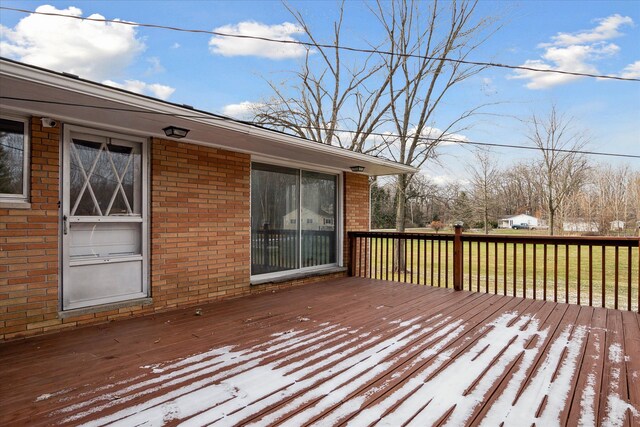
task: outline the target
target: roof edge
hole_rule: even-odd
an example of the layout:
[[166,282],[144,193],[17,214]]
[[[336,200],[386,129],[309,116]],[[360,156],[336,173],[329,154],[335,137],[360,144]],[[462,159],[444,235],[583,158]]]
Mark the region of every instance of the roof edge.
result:
[[202,117],[184,117],[184,120],[196,122],[210,126],[247,134],[255,137],[272,140],[301,148],[327,153],[357,162],[359,160],[364,161],[395,170],[395,174],[409,174],[419,172],[418,168],[375,156],[352,151],[339,147],[328,145],[247,122],[187,106],[136,93],[123,89],[110,86],[66,73],[59,72],[9,59],[1,56],[0,61],[3,65],[0,69],[0,75],[21,79],[48,86],[61,88],[82,94],[140,109],[150,111],[189,116],[202,115]]

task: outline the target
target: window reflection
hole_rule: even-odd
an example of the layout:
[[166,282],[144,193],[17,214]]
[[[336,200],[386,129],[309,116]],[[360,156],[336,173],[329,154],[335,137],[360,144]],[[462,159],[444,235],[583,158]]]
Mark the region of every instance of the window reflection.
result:
[[277,166],[255,163],[252,165],[251,182],[251,209],[252,275],[337,263],[337,225],[337,176]]

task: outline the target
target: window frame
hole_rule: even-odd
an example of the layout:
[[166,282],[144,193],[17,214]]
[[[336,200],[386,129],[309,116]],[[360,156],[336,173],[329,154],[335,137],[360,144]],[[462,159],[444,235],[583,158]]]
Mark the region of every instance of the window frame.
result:
[[[261,282],[265,280],[278,279],[283,279],[289,276],[297,276],[301,274],[310,273],[339,267],[343,267],[344,263],[343,257],[344,251],[343,207],[344,175],[342,170],[331,168],[326,168],[279,159],[275,159],[268,157],[256,156],[252,156],[250,171],[253,170],[253,163],[270,164],[276,166],[281,166],[297,170],[299,179],[301,184],[302,172],[315,172],[332,175],[336,177],[336,221],[335,225],[336,235],[336,262],[334,263],[308,267],[299,267],[295,269],[285,270],[276,272],[259,274],[254,275],[250,273],[250,280]],[[250,266],[252,262],[251,253],[249,250]],[[252,211],[250,193],[250,216]],[[298,201],[301,207],[302,200],[300,196]],[[250,181],[249,187],[251,192],[252,185]],[[297,257],[301,258],[301,252],[299,252]],[[298,191],[302,192],[300,184]]]
[[13,207],[29,207],[30,183],[30,147],[30,118],[23,116],[7,114],[0,114],[1,119],[23,123],[23,174],[22,193],[20,194],[0,193],[0,207],[10,208]]

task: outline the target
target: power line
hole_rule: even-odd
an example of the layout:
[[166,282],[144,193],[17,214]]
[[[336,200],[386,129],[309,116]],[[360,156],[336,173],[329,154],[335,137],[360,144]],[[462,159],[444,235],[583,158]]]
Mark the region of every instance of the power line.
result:
[[[0,96],[0,99],[57,105],[84,108],[89,108],[122,112],[127,112],[148,114],[179,118],[190,118],[239,123],[273,131],[276,130],[265,128],[262,124],[254,122],[234,119],[218,115],[206,114],[180,114],[159,112],[127,108],[112,107],[54,101],[41,100],[24,98]],[[590,155],[637,159],[640,159],[640,155],[582,150],[574,150],[554,148],[549,148],[541,149],[537,147],[517,145],[515,144],[504,144],[464,140],[453,138],[438,138],[423,136],[418,136],[418,140],[448,142],[469,145],[528,150],[557,152]],[[403,135],[380,132],[369,132],[370,135],[392,138],[401,138]],[[330,130],[326,127],[298,126],[305,129],[325,131]],[[331,129],[335,132],[350,133],[354,135],[355,131],[343,129]],[[308,141],[316,143],[320,142],[302,138]],[[284,132],[280,132],[286,135],[295,136]]]
[[563,70],[538,68],[480,61],[474,61],[441,57],[434,57],[425,55],[400,53],[375,49],[358,48],[347,46],[314,43],[295,40],[284,40],[258,36],[225,33],[198,29],[188,29],[179,27],[156,24],[138,23],[103,18],[81,17],[52,12],[40,12],[23,9],[0,6],[0,10],[6,10],[23,13],[69,18],[84,21],[103,22],[124,25],[191,33],[213,35],[222,37],[257,40],[275,43],[287,44],[321,48],[336,49],[352,52],[375,54],[448,62],[460,64],[528,71],[534,72],[558,74],[575,76],[625,81],[640,81],[640,78],[623,77],[612,75],[604,75]]

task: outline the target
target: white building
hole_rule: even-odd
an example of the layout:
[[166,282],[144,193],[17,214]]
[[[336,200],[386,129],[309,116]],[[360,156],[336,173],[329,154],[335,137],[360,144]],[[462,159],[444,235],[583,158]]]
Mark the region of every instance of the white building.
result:
[[621,231],[625,229],[625,222],[620,220],[614,220],[609,223],[610,225],[610,231]]
[[541,226],[539,219],[535,217],[529,215],[523,214],[519,214],[506,217],[499,220],[499,228],[511,228],[515,225],[527,224],[531,228],[535,228]]

